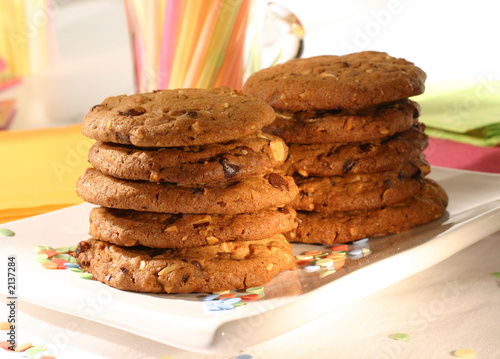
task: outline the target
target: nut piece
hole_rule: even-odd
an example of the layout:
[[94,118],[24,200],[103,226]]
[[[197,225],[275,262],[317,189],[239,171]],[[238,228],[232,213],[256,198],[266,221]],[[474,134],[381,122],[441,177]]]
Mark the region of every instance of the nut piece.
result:
[[213,245],[219,242],[219,239],[213,236],[210,236],[206,238],[207,242],[209,245]]
[[277,174],[273,173],[272,172],[269,176],[269,183],[274,187],[280,190],[281,191],[285,190],[289,190],[287,181],[284,178]]
[[197,133],[201,133],[202,131],[200,127],[200,125],[198,121],[196,122],[192,125],[191,126],[191,130],[192,128],[193,132]]
[[352,130],[353,126],[352,125],[352,119],[350,116],[347,121],[345,123],[343,129],[347,131],[348,131]]
[[178,232],[178,228],[174,225],[168,227],[163,231],[166,232]]
[[385,128],[381,128],[380,127],[379,132],[381,135],[385,135],[389,134],[389,129]]
[[162,269],[158,274],[158,276],[161,276],[166,275],[175,270],[180,265],[177,263],[173,263]]
[[273,157],[275,160],[280,161],[284,160],[285,154],[285,150],[284,146],[282,142],[278,140],[272,140],[269,145],[271,149]]

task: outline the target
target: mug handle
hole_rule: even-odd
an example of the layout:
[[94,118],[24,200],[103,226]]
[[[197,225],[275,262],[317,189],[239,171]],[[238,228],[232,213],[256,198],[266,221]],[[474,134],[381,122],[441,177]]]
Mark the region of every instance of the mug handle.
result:
[[272,64],[273,65],[277,63],[289,60],[293,58],[299,58],[302,56],[304,49],[304,41],[305,31],[303,26],[298,17],[294,13],[284,6],[278,3],[273,2],[269,2],[267,9],[269,16],[273,16],[276,20],[280,21],[288,25],[288,35],[292,35],[294,38],[294,42],[292,50],[292,56],[282,59],[282,51],[275,59]]
[[[255,8],[253,14],[255,17],[254,21],[256,27],[249,30],[252,35],[248,41],[249,48],[247,50],[244,74],[244,81],[254,73],[264,68],[295,58],[301,58],[304,48],[304,28],[296,15],[287,8],[280,4],[274,2],[262,1],[254,1]],[[274,29],[266,29],[266,26],[275,25]]]

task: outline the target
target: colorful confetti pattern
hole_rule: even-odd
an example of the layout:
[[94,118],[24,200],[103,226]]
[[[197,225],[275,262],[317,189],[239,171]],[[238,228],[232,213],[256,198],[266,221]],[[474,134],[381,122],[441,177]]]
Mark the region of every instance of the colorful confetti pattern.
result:
[[77,273],[82,279],[92,279],[92,274],[83,271],[77,263],[74,252],[77,246],[73,246],[53,248],[49,246],[45,246],[37,245],[38,250],[37,254],[38,254],[36,261],[41,264],[43,268],[55,270],[60,269],[68,269],[73,272]]
[[[344,266],[346,258],[359,259],[371,254],[368,243],[368,238],[351,243],[351,245],[345,244],[334,245],[326,251],[316,250],[306,252],[295,257],[297,265],[308,273],[317,272],[320,278],[330,275]],[[247,288],[244,293],[229,290],[217,292],[202,297],[205,312],[229,311],[245,305],[249,302],[259,300],[265,296],[265,290],[263,286]],[[76,262],[75,253],[75,246],[53,248],[49,246],[42,246],[38,245],[37,260],[45,269],[68,269],[79,274],[82,279],[91,279],[92,275],[83,271]],[[24,352],[28,358],[33,358],[55,359],[55,357],[43,352],[47,350],[44,345],[34,345],[26,343],[15,348],[15,352]],[[459,358],[476,358],[476,352],[471,349],[458,349],[453,352],[453,356]],[[390,335],[391,339],[399,341],[409,341],[411,336],[407,333],[398,332]],[[14,232],[5,228],[0,228],[0,235],[7,236],[15,236]],[[9,342],[0,342],[0,348],[9,351]],[[0,330],[8,330],[10,327],[9,323],[0,323]],[[236,359],[252,359],[251,355],[243,354],[236,357]],[[496,278],[500,278],[500,272],[493,272],[489,274]]]
[[260,286],[258,287],[252,287],[246,289],[245,294],[239,295],[233,291],[228,291],[216,292],[206,296],[202,298],[204,305],[204,312],[212,312],[232,310],[238,307],[244,306],[247,302],[259,300],[265,296],[264,287]]
[[347,258],[354,260],[362,258],[372,253],[368,247],[368,238],[353,242],[350,245],[346,244],[340,244],[332,246],[327,251],[315,250],[309,251],[295,257],[297,266],[310,273],[317,272],[320,278],[323,278],[334,273],[345,265],[345,262]]

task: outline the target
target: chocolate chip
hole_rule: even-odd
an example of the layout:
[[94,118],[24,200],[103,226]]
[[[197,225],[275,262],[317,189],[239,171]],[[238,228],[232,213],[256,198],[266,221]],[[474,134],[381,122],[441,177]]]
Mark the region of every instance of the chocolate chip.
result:
[[201,265],[198,261],[194,260],[190,262],[197,268],[197,269],[202,270],[202,266]]
[[119,138],[123,141],[127,143],[130,143],[129,137],[126,135],[118,131],[116,133],[118,138]]
[[254,151],[251,147],[245,146],[238,146],[234,149],[250,152],[254,152]]
[[421,185],[423,182],[423,172],[420,168],[412,175],[412,179],[413,179],[417,180]]
[[228,204],[222,201],[216,203],[222,207],[224,207]]
[[157,248],[150,248],[147,250],[147,254],[151,257],[154,257],[165,253],[165,249]]
[[346,159],[343,166],[343,173],[345,174],[347,173],[355,166],[356,162],[356,161],[350,159]]
[[75,256],[78,257],[82,250],[81,246],[81,242],[77,247],[75,251]]
[[415,108],[413,112],[413,118],[415,119],[419,117],[420,116],[420,112],[418,108]]
[[278,208],[278,211],[284,214],[286,214],[290,213],[289,209],[286,207],[280,207],[282,208]]
[[208,220],[207,222],[203,222],[194,224],[193,226],[194,228],[205,227],[209,225],[209,224]]
[[75,256],[78,257],[82,251],[84,251],[88,249],[89,245],[87,242],[80,242],[77,247],[75,251]]
[[183,274],[182,281],[185,283],[189,280],[190,276],[190,274],[185,274],[184,276]]
[[145,113],[146,111],[146,110],[142,108],[136,109],[132,108],[134,109],[130,109],[125,112],[121,111],[118,111],[118,113],[122,116],[127,116],[132,117],[141,115]]
[[125,267],[120,267],[120,271],[124,273],[128,271],[129,270]]
[[231,178],[236,176],[240,171],[240,166],[235,165],[228,162],[227,158],[222,158],[218,161],[221,163],[223,170],[225,178]]
[[196,187],[191,190],[193,190],[193,194],[201,194],[199,193],[203,194],[204,192],[204,190],[205,189]]
[[306,194],[308,193],[303,190],[302,189],[299,193],[300,199],[305,198],[303,197],[309,196]]
[[134,117],[132,116],[138,116],[144,114],[146,112],[145,109],[144,109],[140,108],[142,109],[129,109],[127,112],[128,116]]
[[371,152],[375,147],[375,145],[371,143],[363,143],[365,144],[361,144],[359,147],[360,152],[363,153]]
[[274,187],[280,190],[281,191],[286,190],[284,189],[289,190],[288,184],[286,180],[278,174],[272,173],[269,176],[269,183]]
[[172,215],[168,215],[162,222],[165,227],[166,227],[171,224],[172,224],[178,220],[181,216],[182,215],[176,214],[170,214]]

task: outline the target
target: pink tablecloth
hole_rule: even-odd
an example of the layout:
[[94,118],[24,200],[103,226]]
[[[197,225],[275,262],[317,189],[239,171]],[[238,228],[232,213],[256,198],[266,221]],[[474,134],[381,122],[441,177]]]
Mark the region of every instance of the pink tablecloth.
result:
[[437,138],[430,138],[428,147],[425,151],[426,157],[431,166],[435,166],[493,173],[500,173],[500,146],[494,147],[480,147]]

